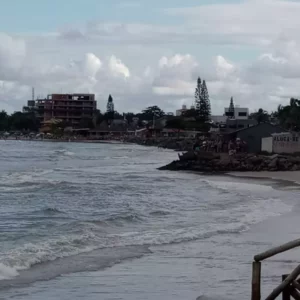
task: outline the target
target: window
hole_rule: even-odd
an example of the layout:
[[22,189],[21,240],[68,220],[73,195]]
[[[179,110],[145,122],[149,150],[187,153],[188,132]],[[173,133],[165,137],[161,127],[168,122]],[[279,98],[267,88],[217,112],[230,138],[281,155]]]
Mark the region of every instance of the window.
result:
[[247,116],[247,112],[239,112],[238,115],[240,117],[246,117]]

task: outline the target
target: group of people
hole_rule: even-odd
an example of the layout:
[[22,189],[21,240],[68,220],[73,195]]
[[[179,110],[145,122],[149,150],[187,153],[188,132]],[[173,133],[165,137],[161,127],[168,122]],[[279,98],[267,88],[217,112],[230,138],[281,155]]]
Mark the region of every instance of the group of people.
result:
[[219,138],[214,140],[210,139],[197,140],[194,145],[193,148],[194,151],[202,151],[220,153],[229,153],[229,155],[234,155],[232,154],[243,152],[247,152],[247,145],[245,141],[243,141],[239,138],[232,140],[227,141]]

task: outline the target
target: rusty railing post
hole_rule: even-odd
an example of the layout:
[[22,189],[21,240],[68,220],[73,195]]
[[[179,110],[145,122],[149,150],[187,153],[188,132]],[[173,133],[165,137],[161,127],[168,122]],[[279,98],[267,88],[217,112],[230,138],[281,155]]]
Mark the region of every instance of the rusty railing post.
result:
[[251,300],[260,300],[261,298],[261,262],[255,262],[255,260],[252,264],[252,291]]
[[[288,286],[287,288],[283,290],[282,295],[282,300],[289,300],[291,299],[290,294],[290,289]],[[284,280],[289,276],[287,275],[282,275],[282,281],[286,281]]]

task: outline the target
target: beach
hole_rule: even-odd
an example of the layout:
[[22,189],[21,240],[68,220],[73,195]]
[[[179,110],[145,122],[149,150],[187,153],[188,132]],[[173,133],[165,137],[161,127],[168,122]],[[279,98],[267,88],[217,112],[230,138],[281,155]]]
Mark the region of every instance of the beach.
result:
[[259,172],[231,172],[227,174],[232,176],[239,177],[257,178],[255,179],[263,178],[261,179],[266,178],[283,181],[287,181],[296,184],[300,184],[300,171],[280,171],[272,172],[263,171]]
[[[285,189],[287,183],[265,178],[234,177],[225,175],[212,176],[183,172],[157,171],[158,167],[176,158],[176,151],[124,144],[45,143],[16,141],[1,141],[0,222],[0,299],[28,300],[77,299],[125,299],[169,300],[194,299],[250,299],[251,263],[254,255],[271,247],[299,237],[300,231],[298,192],[295,184],[291,182],[291,188]],[[263,264],[263,297],[281,281],[281,275],[294,269],[298,263],[297,251],[293,251],[284,256],[279,256]]]

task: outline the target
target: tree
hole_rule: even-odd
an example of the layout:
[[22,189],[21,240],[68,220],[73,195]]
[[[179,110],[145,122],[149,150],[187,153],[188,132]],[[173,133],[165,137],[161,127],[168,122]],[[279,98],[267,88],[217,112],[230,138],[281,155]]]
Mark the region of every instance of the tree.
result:
[[255,120],[260,124],[261,123],[268,122],[269,120],[269,116],[268,112],[264,110],[261,108],[256,112],[251,114],[250,117],[251,118]]
[[118,120],[123,119],[124,119],[124,115],[123,115],[116,111],[114,111],[114,119],[120,119]]
[[110,94],[108,99],[107,106],[107,113],[114,112],[114,106],[113,99],[111,95]]
[[125,112],[125,117],[129,125],[130,124],[134,121],[133,120],[134,116],[135,118],[135,114],[131,112],[127,112],[126,114]]
[[109,95],[107,105],[106,118],[109,120],[113,120],[114,118],[114,112],[115,114],[113,99],[111,95]]
[[192,108],[188,110],[183,113],[183,116],[187,118],[191,118],[195,117],[193,118],[197,117],[197,112],[195,108]]
[[293,130],[298,131],[300,130],[300,100],[293,98],[290,99],[290,104],[285,106],[279,105],[277,111],[274,115],[274,116],[278,118],[280,125],[289,130]]
[[201,81],[200,76],[197,81],[197,86],[195,92],[195,103],[197,114],[198,117],[201,122],[206,122],[210,120],[211,110],[209,96],[205,80],[204,80],[201,85]]
[[7,113],[3,110],[0,113],[0,131],[5,131],[9,129],[9,117]]
[[83,117],[80,121],[78,127],[81,128],[90,128],[88,129],[94,128],[94,124],[92,119],[87,117]]
[[195,108],[198,116],[200,114],[201,106],[201,86],[202,84],[201,79],[202,78],[198,77],[197,82],[197,86],[195,90]]
[[50,132],[55,136],[62,136],[64,133],[64,129],[68,127],[69,124],[66,124],[64,121],[60,120],[55,120],[57,119],[53,120],[52,121],[50,125]]
[[165,116],[165,115],[164,111],[157,106],[150,106],[142,111],[142,114],[145,120],[152,120],[154,118],[159,118]]
[[208,91],[205,80],[203,80],[202,85],[201,94],[201,98],[202,96],[204,103],[205,101],[205,117],[208,119],[205,121],[210,120],[211,112],[211,106]]
[[100,110],[96,110],[93,120],[94,126],[95,128],[98,124],[99,125],[105,120],[105,116],[102,114]]
[[180,131],[185,129],[185,123],[183,119],[179,117],[180,118],[173,118],[171,119],[166,122],[166,126],[164,127],[168,128],[175,129],[177,130],[178,138],[179,136]]
[[232,119],[235,117],[235,110],[233,101],[233,97],[231,97],[229,108],[228,115],[229,118]]
[[9,117],[8,121],[10,130],[15,130],[22,131],[24,130],[29,131],[38,131],[39,127],[40,127],[40,123],[36,116],[34,112],[25,112],[27,113],[19,112],[15,112]]

